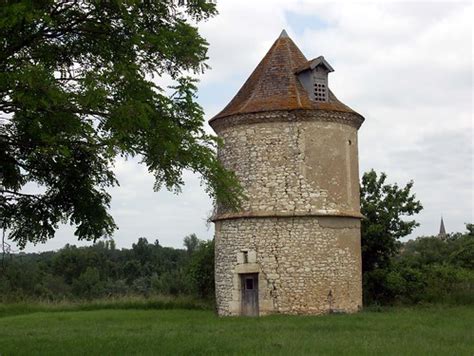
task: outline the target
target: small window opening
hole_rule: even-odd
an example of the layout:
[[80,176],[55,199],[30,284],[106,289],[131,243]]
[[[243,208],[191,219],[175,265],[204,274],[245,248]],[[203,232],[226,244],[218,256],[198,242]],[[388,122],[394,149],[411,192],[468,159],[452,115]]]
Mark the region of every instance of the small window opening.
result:
[[326,86],[324,83],[320,83],[316,82],[314,85],[314,93],[315,101],[322,102],[326,101]]
[[352,145],[352,141],[350,140],[348,140],[348,145]]
[[248,263],[248,251],[243,251],[243,261],[244,263]]
[[246,278],[245,281],[245,288],[248,290],[252,290],[253,288],[253,278]]

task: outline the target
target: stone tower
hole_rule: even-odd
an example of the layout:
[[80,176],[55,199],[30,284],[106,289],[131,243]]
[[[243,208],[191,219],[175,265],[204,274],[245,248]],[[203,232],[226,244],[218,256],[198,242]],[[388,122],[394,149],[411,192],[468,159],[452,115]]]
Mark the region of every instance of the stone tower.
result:
[[357,132],[365,118],[339,101],[328,87],[328,73],[334,70],[322,56],[308,61],[284,30],[231,102],[208,123],[225,142],[218,154],[223,165],[236,173],[248,198],[237,213],[219,205],[214,215],[216,251],[215,260],[216,298],[219,315],[262,315],[274,313],[297,314],[318,314],[332,312],[356,312],[362,305],[359,184],[358,165]]

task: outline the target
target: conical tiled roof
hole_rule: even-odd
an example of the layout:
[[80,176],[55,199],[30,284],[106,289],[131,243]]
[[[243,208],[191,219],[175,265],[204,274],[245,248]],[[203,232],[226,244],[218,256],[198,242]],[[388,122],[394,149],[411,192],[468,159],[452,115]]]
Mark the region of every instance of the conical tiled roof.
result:
[[266,111],[311,109],[350,112],[355,113],[352,109],[342,103],[329,91],[329,102],[317,102],[312,100],[300,82],[295,72],[309,63],[307,59],[284,30],[242,87],[228,105],[210,121],[231,115]]

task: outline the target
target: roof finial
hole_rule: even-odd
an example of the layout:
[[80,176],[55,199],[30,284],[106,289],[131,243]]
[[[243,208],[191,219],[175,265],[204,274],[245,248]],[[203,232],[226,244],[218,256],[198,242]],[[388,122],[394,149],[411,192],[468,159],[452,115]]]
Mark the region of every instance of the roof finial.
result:
[[280,38],[287,38],[289,37],[285,29],[283,29],[279,37]]

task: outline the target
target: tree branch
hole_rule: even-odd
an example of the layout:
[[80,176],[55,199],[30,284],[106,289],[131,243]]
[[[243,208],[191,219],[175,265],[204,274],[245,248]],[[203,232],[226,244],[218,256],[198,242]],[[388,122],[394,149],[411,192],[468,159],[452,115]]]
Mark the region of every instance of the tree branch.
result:
[[33,194],[29,194],[21,193],[9,190],[1,189],[0,188],[0,192],[3,196],[3,194],[9,194],[21,197],[25,197],[34,198],[38,200],[40,200],[40,196],[39,198],[38,196]]

